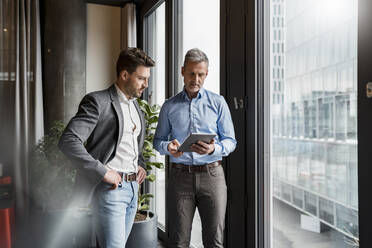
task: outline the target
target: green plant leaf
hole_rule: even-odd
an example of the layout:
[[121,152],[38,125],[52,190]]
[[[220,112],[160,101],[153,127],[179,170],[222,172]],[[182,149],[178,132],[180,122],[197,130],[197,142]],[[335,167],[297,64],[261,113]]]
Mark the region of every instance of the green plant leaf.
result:
[[139,206],[138,210],[141,211],[149,210],[150,208],[151,207],[147,204],[146,204]]
[[148,204],[150,200],[150,198],[151,198],[155,197],[151,194],[143,194],[139,196],[138,205],[142,205],[147,203]]
[[147,116],[151,115],[151,107],[147,104],[144,106],[146,111],[144,112],[148,115]]
[[158,116],[152,116],[150,119],[149,117],[148,124],[150,124],[150,125],[158,122]]
[[155,103],[152,107],[151,105],[152,112],[155,113],[159,112],[160,110],[160,106],[156,104]]
[[[146,122],[145,139],[144,144],[142,150],[142,154],[145,160],[146,166],[146,171],[150,171],[154,167],[161,169],[164,168],[164,164],[160,162],[155,162],[153,158],[157,157],[156,156],[155,150],[153,146],[154,135],[158,121],[158,118],[160,110],[160,106],[155,104],[151,106],[146,100],[136,99],[141,109],[144,114],[144,117]],[[154,196],[150,194],[144,194],[142,190],[139,190],[139,199],[138,210],[149,210],[149,198]],[[153,182],[156,180],[156,176],[153,174],[149,174],[145,179],[151,181],[149,182]]]
[[153,174],[149,174],[151,175],[146,176],[146,179],[150,181],[150,182],[154,182],[156,180],[156,176]]
[[159,169],[163,169],[164,168],[164,164],[160,162],[146,162],[146,165],[149,166],[153,166]]
[[[42,209],[43,210],[53,210],[66,208],[72,196],[76,174],[76,170],[72,164],[58,148],[58,141],[63,132],[65,126],[62,121],[56,121],[46,133],[38,142],[34,148],[32,154],[30,168],[30,189],[34,206]],[[59,185],[56,189],[55,185]]]
[[144,146],[149,146],[147,147],[151,149],[151,152],[153,150],[153,146],[151,142],[148,140],[144,140]]
[[149,198],[153,198],[155,196],[153,194],[147,193],[146,194],[142,194],[139,198],[141,200]]
[[147,155],[148,158],[153,157],[157,154],[154,153],[149,151],[145,151],[144,150],[143,155],[145,158]]
[[142,204],[140,205],[147,203],[149,203],[149,197],[145,197],[147,198],[143,198],[138,200],[138,204]]

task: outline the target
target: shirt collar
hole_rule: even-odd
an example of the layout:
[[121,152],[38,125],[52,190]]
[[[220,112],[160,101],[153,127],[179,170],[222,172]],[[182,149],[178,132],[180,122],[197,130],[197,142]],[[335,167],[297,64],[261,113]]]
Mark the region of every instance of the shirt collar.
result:
[[[199,91],[197,96],[196,99],[200,99],[205,93],[205,89],[202,87]],[[185,89],[185,86],[183,89],[183,93],[182,93],[184,98],[188,100],[190,100],[188,95]]]
[[129,103],[134,101],[137,98],[128,99],[126,96],[120,89],[115,82],[115,86],[119,97],[119,101],[122,102],[129,104]]

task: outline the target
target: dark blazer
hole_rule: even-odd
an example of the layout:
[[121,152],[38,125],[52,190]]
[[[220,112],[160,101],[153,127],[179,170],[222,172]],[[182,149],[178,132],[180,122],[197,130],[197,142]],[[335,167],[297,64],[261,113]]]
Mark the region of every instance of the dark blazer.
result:
[[[70,120],[59,141],[58,145],[61,151],[76,165],[77,171],[75,186],[75,192],[74,204],[86,206],[90,204],[95,188],[101,181],[107,170],[104,165],[114,158],[115,154],[123,133],[123,114],[121,109],[117,92],[115,86],[113,85],[107,89],[87,94],[81,101],[77,114]],[[145,122],[143,114],[137,102],[138,101],[134,101],[135,106],[139,114],[141,125],[141,131],[138,137],[138,152],[139,150],[138,163],[140,166],[145,167],[142,151],[145,133]]]

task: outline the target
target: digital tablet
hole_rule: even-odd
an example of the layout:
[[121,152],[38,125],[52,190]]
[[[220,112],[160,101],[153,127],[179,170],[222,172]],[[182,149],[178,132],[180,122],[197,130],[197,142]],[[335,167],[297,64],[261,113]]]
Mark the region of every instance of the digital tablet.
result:
[[217,134],[209,133],[191,133],[185,140],[181,145],[178,150],[184,152],[192,152],[191,148],[189,147],[193,144],[197,143],[198,141],[202,141],[206,143],[210,143],[212,140],[216,135]]

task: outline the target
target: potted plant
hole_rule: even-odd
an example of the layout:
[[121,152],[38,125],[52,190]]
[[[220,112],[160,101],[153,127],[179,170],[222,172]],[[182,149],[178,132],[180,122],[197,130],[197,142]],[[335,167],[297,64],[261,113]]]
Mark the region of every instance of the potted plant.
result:
[[[125,248],[157,248],[157,218],[156,214],[149,211],[150,207],[149,203],[150,199],[154,197],[153,194],[143,192],[143,188],[140,185],[138,200],[138,208],[134,223]],[[154,135],[158,119],[160,108],[158,105],[150,105],[146,100],[136,99],[139,105],[144,114],[146,125],[144,145],[142,151],[145,161],[147,174],[145,181],[154,182],[156,178],[152,168],[164,169],[164,164],[155,160],[156,155],[153,143]]]
[[[36,146],[32,154],[32,162],[30,166],[29,177],[30,175],[31,211],[30,232],[35,243],[35,247],[71,247],[76,246],[82,243],[90,242],[89,238],[93,233],[88,230],[92,230],[91,215],[89,209],[81,209],[77,210],[69,207],[70,201],[73,194],[73,189],[75,181],[76,170],[68,159],[62,154],[57,145],[60,137],[65,127],[63,121],[56,121],[52,125],[47,134],[42,137]],[[82,240],[82,237],[86,237],[86,241]]]
[[75,181],[76,170],[75,170],[70,162],[62,153],[57,146],[60,137],[65,127],[63,121],[56,121],[52,125],[47,134],[42,137],[37,144],[33,154],[32,163],[30,167],[30,182],[33,208],[44,212],[57,210],[66,209],[73,192],[73,185]]

